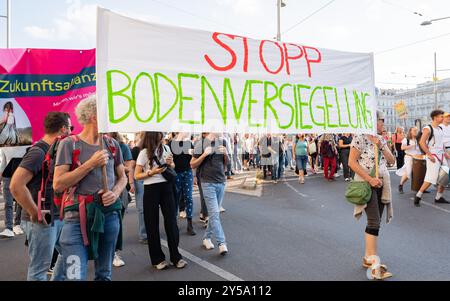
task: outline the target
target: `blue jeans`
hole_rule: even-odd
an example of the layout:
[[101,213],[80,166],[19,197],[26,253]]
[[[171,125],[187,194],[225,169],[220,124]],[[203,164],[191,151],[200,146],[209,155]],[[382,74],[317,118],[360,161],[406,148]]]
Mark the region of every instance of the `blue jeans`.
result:
[[289,166],[290,166],[292,158],[291,155],[291,151],[287,150],[285,152],[285,168]]
[[254,156],[255,158],[255,163],[258,168],[261,166],[261,158],[259,148]]
[[12,230],[13,230],[13,221],[14,217],[13,208],[13,204],[14,200],[9,188],[11,180],[11,178],[3,178],[2,184],[3,186],[3,195],[5,203],[5,225],[7,229]]
[[[66,221],[63,227],[60,238],[60,243],[62,250],[62,254],[66,267],[66,279],[70,280],[87,281],[88,257],[88,248],[84,245],[80,226],[80,222]],[[120,217],[118,212],[105,213],[104,232],[100,237],[98,249],[99,256],[95,261],[95,281],[112,281],[112,264],[117,240],[120,229]]]
[[47,272],[51,265],[54,249],[58,250],[59,255],[54,269],[54,273],[51,280],[60,281],[64,280],[64,262],[61,253],[61,247],[58,240],[63,226],[63,222],[56,218],[54,222],[54,226],[38,224],[27,221],[22,221],[22,227],[25,231],[28,242],[28,252],[30,260],[28,268],[27,281],[47,281]]
[[178,215],[179,205],[179,201],[182,194],[185,202],[186,212],[187,218],[191,219],[193,214],[193,200],[192,196],[193,190],[193,174],[191,169],[183,172],[177,173],[175,185],[176,189],[176,215]]
[[284,153],[282,154],[280,154],[279,159],[278,174],[278,178],[281,178],[283,176],[285,165],[285,157]]
[[135,189],[135,196],[136,206],[138,213],[138,238],[142,240],[147,239],[147,235],[145,226],[144,215],[143,203],[144,191],[144,186],[143,181],[136,181],[135,179],[134,183]]
[[232,170],[232,155],[228,154],[228,158],[227,162],[226,169],[225,173],[227,177],[232,175],[233,171]]
[[225,236],[220,220],[220,207],[224,196],[225,188],[225,183],[202,183],[203,193],[207,207],[209,216],[209,220],[207,228],[203,239],[211,239],[214,234],[217,241],[218,245],[225,244]]
[[235,145],[233,157],[233,168],[235,171],[239,171],[242,170],[242,166],[241,157],[242,151],[238,150],[237,146]]
[[279,173],[278,168],[279,164],[278,159],[277,161],[273,163],[272,170],[272,177],[271,175],[272,180],[278,180],[279,178]]

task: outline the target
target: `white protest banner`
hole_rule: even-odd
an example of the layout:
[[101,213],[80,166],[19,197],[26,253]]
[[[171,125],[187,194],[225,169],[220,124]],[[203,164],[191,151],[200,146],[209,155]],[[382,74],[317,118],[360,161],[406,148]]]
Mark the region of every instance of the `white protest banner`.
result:
[[189,132],[290,133],[375,133],[376,107],[373,54],[344,52],[290,43],[285,43],[268,40],[257,40],[237,35],[197,30],[150,23],[136,20],[99,8],[97,31],[97,72],[98,122],[100,132],[175,131]]

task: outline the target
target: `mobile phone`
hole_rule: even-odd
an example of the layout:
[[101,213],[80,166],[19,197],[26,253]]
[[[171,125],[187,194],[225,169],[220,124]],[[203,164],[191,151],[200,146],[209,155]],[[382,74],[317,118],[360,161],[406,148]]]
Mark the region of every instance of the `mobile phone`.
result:
[[46,212],[44,216],[44,218],[47,224],[51,224],[52,220],[51,215],[49,212]]

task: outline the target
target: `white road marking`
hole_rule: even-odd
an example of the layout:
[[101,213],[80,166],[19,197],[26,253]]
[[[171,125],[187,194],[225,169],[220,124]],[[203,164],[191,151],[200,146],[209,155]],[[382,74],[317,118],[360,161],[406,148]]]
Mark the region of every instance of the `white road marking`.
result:
[[[443,208],[436,205],[422,200],[420,203],[428,206],[433,208],[450,214],[450,210],[446,209]],[[414,200],[414,198],[409,198],[412,200]]]
[[286,187],[287,186],[299,195],[305,198],[308,198],[309,196],[300,192],[294,187],[289,183],[287,182],[285,182]]
[[[244,281],[244,280],[231,273],[226,271],[221,268],[206,261],[194,255],[189,252],[179,248],[180,254],[185,258],[199,265],[209,271],[228,281]],[[167,241],[162,239],[161,243],[164,247],[168,248],[168,244]]]

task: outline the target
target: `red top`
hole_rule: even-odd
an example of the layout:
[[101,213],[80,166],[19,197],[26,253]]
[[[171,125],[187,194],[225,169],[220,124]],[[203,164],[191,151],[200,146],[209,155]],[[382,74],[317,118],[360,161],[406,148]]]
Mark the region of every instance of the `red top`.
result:
[[393,143],[397,143],[401,144],[403,140],[405,137],[405,135],[403,134],[398,134],[394,133],[392,136],[392,139]]

